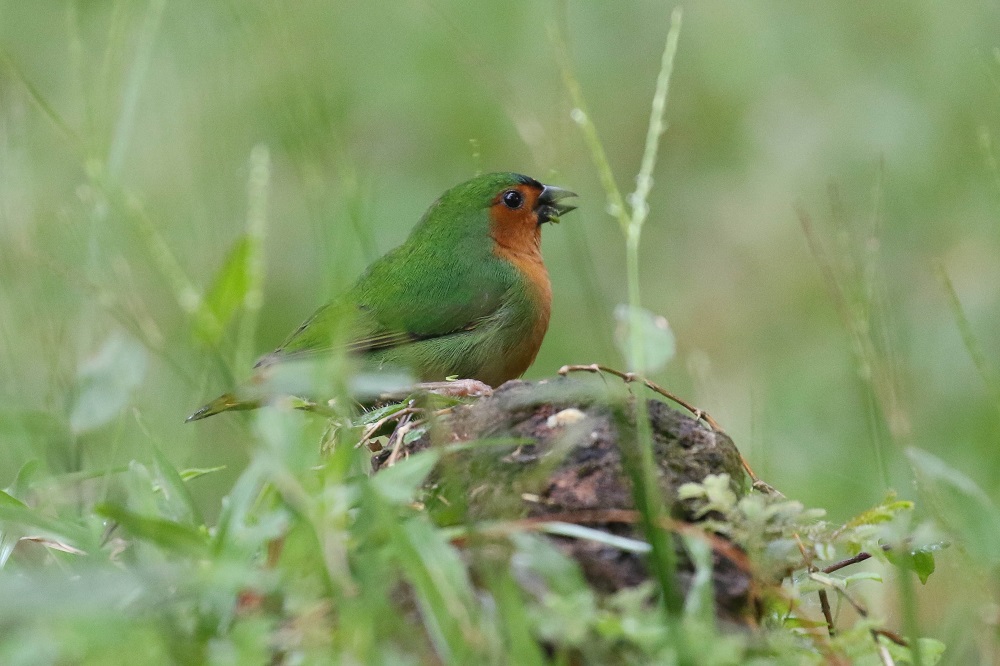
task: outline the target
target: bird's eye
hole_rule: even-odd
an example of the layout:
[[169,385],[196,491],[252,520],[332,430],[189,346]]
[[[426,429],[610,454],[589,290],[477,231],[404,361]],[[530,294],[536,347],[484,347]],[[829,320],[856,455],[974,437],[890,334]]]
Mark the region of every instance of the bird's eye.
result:
[[519,209],[523,205],[524,197],[518,190],[509,190],[503,193],[502,198],[503,203],[509,208],[515,210]]

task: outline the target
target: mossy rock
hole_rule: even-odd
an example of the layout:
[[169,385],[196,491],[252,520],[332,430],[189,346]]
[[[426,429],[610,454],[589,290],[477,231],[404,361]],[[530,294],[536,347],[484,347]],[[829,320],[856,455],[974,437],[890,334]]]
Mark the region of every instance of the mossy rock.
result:
[[[642,539],[642,530],[636,521],[632,485],[622,454],[637,452],[634,399],[627,393],[613,393],[597,382],[568,377],[532,382],[514,381],[504,384],[491,396],[455,408],[435,420],[427,432],[396,451],[396,457],[435,446],[471,444],[446,454],[426,485],[425,506],[441,525],[471,521],[506,521],[547,519],[582,524],[616,535]],[[732,490],[741,496],[748,488],[738,451],[729,436],[658,400],[646,401],[660,489],[674,519],[691,522],[698,520],[692,504],[677,499],[677,489],[686,482],[701,482],[710,474],[729,474]],[[577,560],[590,583],[601,592],[613,592],[648,580],[645,558],[595,541],[551,537],[561,550]],[[720,556],[716,556],[716,596],[721,616],[736,617],[747,600],[750,576]],[[391,454],[386,449],[372,459],[376,471],[386,464]],[[689,575],[683,563],[678,574],[682,584]]]

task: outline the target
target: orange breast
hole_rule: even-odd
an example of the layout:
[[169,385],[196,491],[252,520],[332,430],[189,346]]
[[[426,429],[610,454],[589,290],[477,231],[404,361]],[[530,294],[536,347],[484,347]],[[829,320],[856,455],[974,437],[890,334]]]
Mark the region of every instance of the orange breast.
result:
[[494,242],[494,253],[512,264],[524,278],[531,314],[525,320],[524,329],[497,368],[497,384],[520,376],[534,361],[548,327],[551,309],[551,283],[541,255],[541,227],[532,211],[538,193],[524,185],[526,204],[523,211],[506,210],[501,204],[494,206],[491,212],[492,222],[490,232]]

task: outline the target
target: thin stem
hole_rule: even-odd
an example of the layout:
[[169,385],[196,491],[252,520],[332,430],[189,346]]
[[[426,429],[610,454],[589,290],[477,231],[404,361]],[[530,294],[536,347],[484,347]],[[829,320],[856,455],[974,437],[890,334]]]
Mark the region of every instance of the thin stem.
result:
[[921,666],[924,662],[919,638],[920,634],[917,612],[917,602],[911,572],[911,568],[905,565],[897,566],[898,586],[903,612],[903,625],[910,638],[911,653],[914,666]]
[[636,189],[630,197],[629,203],[632,207],[631,227],[634,227],[637,237],[648,214],[648,196],[653,184],[652,174],[655,168],[660,140],[667,127],[664,117],[671,76],[678,43],[682,20],[682,9],[678,5],[671,14],[671,23],[661,61],[661,66],[653,99],[644,150],[640,168],[636,181]]
[[570,95],[574,108],[571,113],[571,118],[580,126],[585,141],[607,197],[608,212],[617,219],[623,233],[627,233],[630,221],[626,211],[624,200],[615,179],[602,143],[598,135],[596,127],[591,120],[579,83],[573,74],[565,41],[557,29],[553,26],[550,30],[550,37],[556,45],[556,55],[564,83]]
[[615,376],[627,383],[639,381],[649,389],[680,405],[690,412],[696,419],[704,421],[712,430],[724,433],[723,427],[707,412],[694,406],[685,400],[647,379],[630,372],[623,372],[610,367],[598,364],[588,364],[586,365],[564,365],[558,371],[558,375],[565,376],[572,372],[607,373]]
[[629,198],[632,213],[626,231],[626,259],[628,294],[630,309],[630,341],[634,370],[646,371],[644,328],[640,320],[641,296],[639,273],[639,252],[641,231],[649,211],[648,199],[653,183],[652,174],[655,168],[661,136],[667,127],[664,118],[667,96],[681,27],[682,9],[676,6],[671,16],[671,21],[661,62],[661,66],[652,102],[645,146],[636,183],[636,189]]
[[107,172],[116,180],[121,173],[127,146],[134,124],[139,98],[152,57],[152,48],[166,4],[166,0],[151,0],[137,40],[137,47],[132,59],[132,65],[127,78],[118,119],[115,125],[111,144],[107,158]]
[[823,615],[827,624],[828,634],[832,639],[836,635],[836,631],[835,627],[828,595],[827,591],[821,588],[818,592],[819,599]]
[[249,366],[252,360],[258,317],[263,301],[264,265],[264,255],[268,201],[271,167],[269,150],[265,145],[259,144],[252,149],[250,156],[250,175],[247,188],[248,204],[246,228],[248,251],[246,262],[246,285],[243,302],[243,315],[240,320],[237,338],[237,367]]
[[1000,389],[996,384],[990,366],[967,317],[957,292],[942,260],[938,259],[933,262],[933,268],[938,279],[945,291],[952,314],[960,333],[964,345],[977,371],[998,408],[1000,408]]
[[[639,273],[639,251],[642,226],[648,214],[648,200],[660,139],[665,127],[663,120],[673,63],[677,48],[682,14],[679,7],[673,13],[652,103],[645,147],[637,179],[636,191],[630,196],[631,216],[626,211],[625,204],[595,126],[589,116],[581,88],[573,74],[565,42],[555,27],[550,30],[563,78],[574,106],[571,116],[580,127],[607,197],[609,213],[616,218],[626,239],[626,270],[629,310],[629,328],[628,345],[631,352],[632,370],[646,372],[644,332],[641,320],[641,295]],[[653,567],[660,582],[668,616],[678,616],[682,610],[683,599],[676,587],[674,579],[676,567],[673,541],[659,528],[661,518],[666,515],[657,479],[648,409],[645,399],[637,398],[634,402],[635,441],[638,457],[629,470],[634,485],[635,497],[653,553]],[[622,447],[623,457],[628,452]]]
[[644,372],[646,367],[645,350],[645,328],[642,321],[641,300],[641,288],[639,268],[639,253],[641,229],[641,222],[629,227],[626,233],[626,267],[627,289],[629,305],[629,341],[633,366],[628,370]]

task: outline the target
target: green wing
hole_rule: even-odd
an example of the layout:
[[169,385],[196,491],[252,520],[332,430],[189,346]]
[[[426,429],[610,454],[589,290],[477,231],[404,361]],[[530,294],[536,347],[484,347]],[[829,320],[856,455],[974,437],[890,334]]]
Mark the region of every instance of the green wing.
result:
[[434,246],[423,247],[406,244],[376,261],[344,297],[320,308],[283,342],[276,350],[259,360],[257,367],[341,348],[360,354],[382,351],[421,341],[472,330],[501,308],[516,277],[511,267],[492,255],[475,257],[475,253],[458,254],[435,251]]

